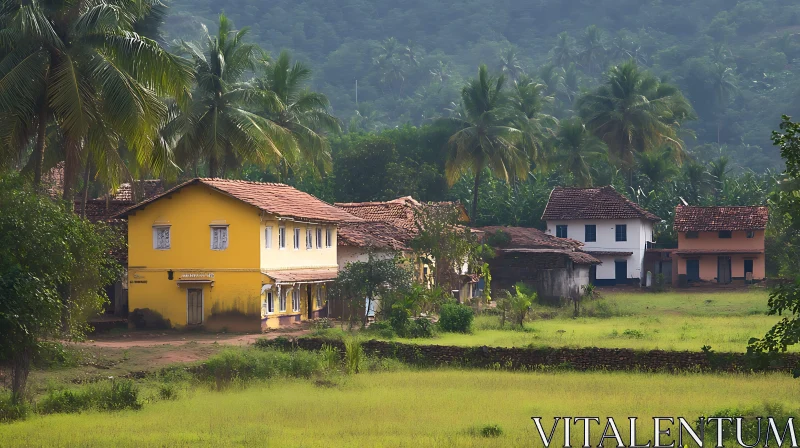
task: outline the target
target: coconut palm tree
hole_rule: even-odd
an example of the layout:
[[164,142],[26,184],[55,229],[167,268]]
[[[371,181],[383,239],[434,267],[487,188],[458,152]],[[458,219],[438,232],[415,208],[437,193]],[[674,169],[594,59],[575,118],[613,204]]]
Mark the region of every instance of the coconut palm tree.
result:
[[523,75],[524,70],[515,50],[512,48],[507,48],[500,57],[500,69],[511,81],[515,81],[519,79],[519,77]]
[[276,60],[265,65],[265,75],[255,81],[255,87],[267,92],[266,98],[277,97],[278,101],[267,101],[258,113],[267,118],[276,125],[289,131],[298,144],[302,160],[293,162],[304,162],[313,167],[314,172],[318,174],[328,171],[331,165],[330,145],[324,133],[340,133],[341,129],[338,119],[328,112],[329,102],[325,95],[310,91],[306,85],[311,77],[311,69],[299,62],[291,63],[291,57],[288,51],[282,51]]
[[578,98],[576,105],[585,124],[595,135],[607,144],[610,158],[629,170],[632,168],[635,153],[645,152],[665,144],[671,144],[676,152],[676,156],[679,160],[683,151],[683,143],[678,134],[679,126],[683,121],[693,117],[693,112],[690,105],[677,88],[639,69],[637,65],[631,61],[610,69],[603,84],[594,90]]
[[553,141],[554,151],[552,165],[558,166],[560,171],[571,173],[575,187],[589,187],[593,185],[593,173],[598,165],[605,157],[605,144],[591,133],[577,117],[560,121],[558,131]]
[[156,42],[137,33],[137,27],[150,16],[159,3],[154,0],[96,0],[89,2],[22,0],[0,0],[0,45],[4,56],[0,64],[0,115],[11,118],[12,125],[3,125],[0,139],[5,145],[18,146],[34,142],[30,164],[36,185],[41,181],[46,144],[58,144],[65,160],[64,177],[64,198],[70,200],[79,164],[92,162],[106,182],[115,183],[122,169],[118,152],[122,144],[136,154],[136,160],[148,162],[154,147],[159,123],[167,115],[167,108],[159,97],[171,96],[183,102],[187,97],[192,74],[187,63],[163,50]]
[[676,163],[674,150],[668,145],[662,147],[649,152],[636,153],[636,167],[638,172],[646,177],[651,187],[655,186],[668,181],[678,174],[679,169]]
[[714,97],[717,119],[717,144],[720,144],[720,138],[723,115],[732,95],[738,91],[737,80],[733,68],[727,66],[721,63],[715,63],[711,72],[710,84],[711,82]]
[[448,139],[445,172],[448,183],[452,186],[464,173],[469,173],[474,177],[473,198],[471,209],[472,216],[477,217],[478,199],[478,192],[483,172],[487,168],[498,178],[508,181],[512,178],[526,178],[530,164],[527,154],[522,145],[523,131],[513,125],[523,120],[519,111],[514,108],[509,96],[503,89],[505,82],[505,75],[495,77],[490,75],[486,66],[481,65],[476,79],[471,80],[462,90],[461,95],[463,117],[441,119],[454,125],[459,129]]
[[719,198],[723,191],[726,177],[730,170],[729,167],[730,159],[726,156],[720,156],[720,157],[709,162],[708,171],[709,174],[714,187],[714,191],[715,199],[719,199]]
[[242,79],[245,74],[256,70],[256,60],[259,50],[257,46],[243,42],[249,29],[233,30],[233,24],[221,13],[217,35],[211,36],[206,30],[206,41],[202,48],[192,42],[181,42],[181,50],[190,56],[194,63],[194,71],[197,82],[190,106],[182,113],[176,112],[164,126],[162,137],[164,141],[173,144],[177,159],[185,165],[205,163],[210,177],[224,176],[226,172],[246,162],[267,166],[284,159],[296,160],[297,143],[291,131],[252,111],[268,107],[272,110],[282,110],[286,107],[276,93],[253,86]]
[[710,185],[710,176],[707,169],[703,164],[693,161],[689,161],[683,165],[682,169],[685,182],[684,184],[687,196],[691,205],[699,205],[700,199]]
[[545,143],[553,137],[558,121],[550,115],[544,113],[544,108],[553,103],[554,97],[546,95],[547,86],[537,82],[524,74],[514,85],[510,99],[514,108],[519,112],[515,127],[523,131],[522,138],[522,146],[527,152],[530,160],[542,165],[546,163]]
[[582,65],[586,67],[589,72],[596,73],[600,70],[606,55],[606,50],[604,42],[604,35],[602,30],[595,25],[591,25],[585,29],[583,34],[580,39],[581,50],[579,54],[579,59]]
[[558,33],[557,42],[553,49],[552,62],[559,67],[565,67],[574,61],[576,57],[573,40],[570,37],[567,32]]

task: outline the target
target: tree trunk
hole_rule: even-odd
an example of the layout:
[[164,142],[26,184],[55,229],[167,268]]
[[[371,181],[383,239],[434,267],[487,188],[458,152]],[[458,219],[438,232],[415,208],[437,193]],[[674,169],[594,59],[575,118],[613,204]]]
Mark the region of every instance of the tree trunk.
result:
[[32,350],[27,345],[14,355],[12,359],[12,402],[16,404],[21,403],[24,399],[28,376],[30,370]]
[[74,201],[73,192],[76,175],[80,165],[79,156],[80,143],[69,141],[65,143],[66,147],[66,154],[64,166],[64,178],[63,199],[69,203],[71,211],[74,208]]
[[34,159],[34,186],[37,190],[41,184],[43,172],[43,163],[46,140],[46,130],[49,114],[49,110],[46,98],[45,98],[39,113],[36,142],[32,156]]
[[216,156],[212,154],[209,160],[209,177],[214,178],[217,176],[218,163],[216,159]]
[[473,199],[472,206],[471,215],[470,219],[473,220],[473,224],[477,216],[478,197],[479,187],[481,176],[482,170],[476,170],[473,192]]
[[88,156],[84,169],[83,183],[82,200],[82,204],[81,217],[84,218],[86,217],[86,210],[88,199],[89,181],[91,169],[91,164]]

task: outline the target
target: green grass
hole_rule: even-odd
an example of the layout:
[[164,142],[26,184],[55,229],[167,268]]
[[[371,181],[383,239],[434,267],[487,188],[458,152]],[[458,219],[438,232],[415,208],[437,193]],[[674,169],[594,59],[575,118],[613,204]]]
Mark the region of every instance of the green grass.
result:
[[[0,426],[0,444],[5,447],[32,446],[129,447],[152,446],[251,446],[255,447],[422,446],[472,447],[477,446],[540,446],[530,416],[612,416],[619,420],[627,417],[680,416],[691,418],[724,408],[761,406],[766,399],[795,411],[800,395],[800,384],[788,375],[734,375],[602,373],[516,373],[493,371],[432,370],[365,374],[347,377],[331,386],[316,386],[313,381],[280,379],[247,388],[218,392],[197,390],[176,401],[164,401],[146,405],[141,411],[35,416],[26,421]],[[481,437],[480,428],[497,424],[503,431],[498,438]],[[619,425],[623,435],[627,440],[627,425]]]
[[[511,347],[540,346],[563,347],[592,347],[699,351],[704,345],[708,345],[718,352],[745,352],[749,338],[763,336],[778,320],[778,316],[766,316],[768,293],[762,289],[754,289],[741,292],[716,292],[712,293],[674,292],[655,294],[641,293],[637,294],[623,293],[607,294],[600,300],[612,305],[613,317],[571,317],[571,308],[556,310],[535,307],[534,314],[539,315],[525,324],[525,331],[500,329],[498,316],[478,316],[475,321],[473,334],[441,333],[438,338],[402,340],[410,343],[467,346],[494,346]],[[586,303],[587,308],[595,307],[597,303]],[[795,346],[789,349],[797,352],[800,348]]]

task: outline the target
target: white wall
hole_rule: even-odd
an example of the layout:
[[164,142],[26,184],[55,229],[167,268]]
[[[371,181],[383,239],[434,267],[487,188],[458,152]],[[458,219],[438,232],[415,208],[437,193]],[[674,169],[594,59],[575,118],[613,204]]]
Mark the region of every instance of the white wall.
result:
[[[634,219],[627,220],[584,220],[550,221],[546,222],[548,234],[556,235],[556,225],[567,225],[567,237],[584,243],[583,251],[600,251],[633,252],[632,256],[625,257],[619,256],[602,256],[598,257],[602,263],[596,267],[596,278],[601,279],[615,279],[615,260],[623,259],[627,260],[628,278],[642,278],[643,261],[647,242],[653,242],[653,225],[650,221]],[[588,223],[596,226],[596,242],[585,242],[585,227]],[[627,228],[627,241],[620,242],[616,241],[616,224],[625,224]]]

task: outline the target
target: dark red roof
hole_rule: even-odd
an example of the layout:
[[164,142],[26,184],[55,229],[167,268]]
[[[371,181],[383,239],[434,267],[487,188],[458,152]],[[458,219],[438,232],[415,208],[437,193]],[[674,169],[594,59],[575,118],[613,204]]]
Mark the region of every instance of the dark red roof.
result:
[[[131,183],[122,183],[114,193],[110,194],[110,200],[115,201],[135,203],[160,195],[165,191],[164,185],[162,181],[158,179],[150,179],[146,180],[135,181]],[[104,195],[99,199],[105,199]]]
[[541,218],[546,221],[557,220],[596,219],[640,219],[654,221],[661,221],[659,217],[645,210],[618,192],[611,186],[595,188],[571,188],[557,187],[552,191],[547,206]]
[[226,195],[258,208],[268,213],[301,221],[338,223],[361,221],[360,219],[311,195],[284,184],[274,183],[265,183],[213,178],[195,178],[166,191],[159,195],[139,203],[118,214],[117,217],[123,217],[161,198],[190,185],[204,185]]
[[566,238],[561,238],[547,234],[539,229],[519,227],[497,226],[486,226],[477,229],[488,235],[501,231],[506,233],[512,238],[507,248],[545,248],[568,249],[576,249],[584,245],[578,241]]
[[765,229],[768,221],[768,208],[764,206],[737,206],[703,207],[678,205],[676,209],[674,221],[674,230],[681,232],[693,231],[704,232],[728,231],[761,230]]
[[356,222],[352,223],[344,223],[339,226],[337,242],[338,246],[364,247],[368,247],[401,251],[407,249],[407,243],[414,237],[411,233],[387,223],[381,222]]
[[407,196],[384,202],[334,203],[335,206],[366,221],[387,223],[393,226],[413,234],[417,233],[415,210],[419,207],[431,207],[439,209],[450,209],[458,212],[460,222],[467,223],[469,218],[462,204],[458,202],[434,202],[422,203],[409,196]]
[[500,249],[497,251],[501,253],[524,254],[534,255],[539,254],[556,254],[563,255],[570,259],[575,264],[583,265],[602,264],[602,262],[590,254],[585,252],[566,249],[542,249],[520,248],[511,248],[509,249]]

